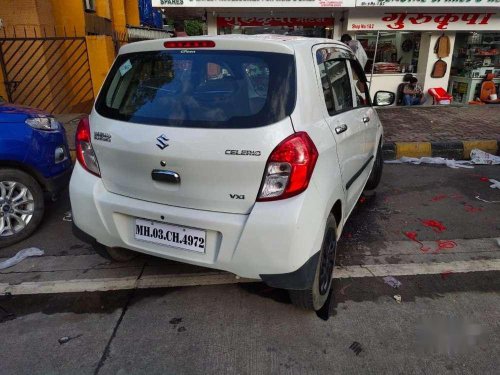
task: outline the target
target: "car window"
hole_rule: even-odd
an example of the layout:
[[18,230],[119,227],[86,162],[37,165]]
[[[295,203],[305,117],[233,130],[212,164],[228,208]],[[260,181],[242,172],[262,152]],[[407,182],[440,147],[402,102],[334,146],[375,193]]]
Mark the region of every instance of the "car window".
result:
[[337,112],[348,110],[354,108],[352,93],[351,82],[347,68],[346,60],[343,59],[339,60],[328,60],[318,64],[321,77],[321,82],[326,106],[329,113],[331,116]]
[[295,63],[293,55],[274,53],[239,51],[204,50],[188,52],[184,51],[158,51],[126,54],[119,56],[110,73],[96,102],[96,111],[105,117],[142,124],[191,127],[238,128],[263,126],[278,122],[291,114],[295,105],[296,90]]
[[363,106],[367,106],[371,105],[371,101],[369,91],[367,84],[365,75],[359,63],[353,60],[348,60],[351,66],[353,83],[356,95],[355,98],[355,102],[357,107]]

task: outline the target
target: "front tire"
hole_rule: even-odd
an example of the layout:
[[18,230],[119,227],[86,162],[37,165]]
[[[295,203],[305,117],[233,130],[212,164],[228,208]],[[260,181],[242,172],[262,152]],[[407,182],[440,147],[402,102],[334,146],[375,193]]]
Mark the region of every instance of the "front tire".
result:
[[293,305],[303,309],[317,311],[321,309],[327,300],[330,292],[333,276],[333,271],[335,264],[336,248],[337,244],[336,237],[336,222],[334,216],[330,214],[327,220],[323,242],[312,287],[305,290],[289,290],[289,295]]
[[44,198],[42,189],[38,182],[30,175],[22,171],[15,169],[0,169],[0,248],[9,246],[23,240],[31,235],[37,228],[41,222],[44,214]]

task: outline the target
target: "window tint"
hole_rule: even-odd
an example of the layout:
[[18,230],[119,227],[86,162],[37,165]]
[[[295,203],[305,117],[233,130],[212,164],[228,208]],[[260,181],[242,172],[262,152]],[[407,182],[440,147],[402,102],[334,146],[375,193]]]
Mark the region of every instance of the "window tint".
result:
[[356,95],[355,97],[356,107],[363,106],[367,106],[371,105],[371,103],[369,91],[364,73],[359,63],[353,60],[350,60],[351,69],[352,71],[353,83],[355,90]]
[[119,57],[115,63],[96,102],[96,110],[103,116],[124,121],[146,124],[185,127],[195,127],[238,128],[263,126],[280,121],[293,111],[296,96],[295,65],[293,56],[286,54],[215,50],[211,51],[159,51],[127,54]]
[[346,63],[346,60],[329,60],[319,64],[322,86],[326,104],[329,114],[332,115],[336,112],[343,111],[353,108],[352,88]]

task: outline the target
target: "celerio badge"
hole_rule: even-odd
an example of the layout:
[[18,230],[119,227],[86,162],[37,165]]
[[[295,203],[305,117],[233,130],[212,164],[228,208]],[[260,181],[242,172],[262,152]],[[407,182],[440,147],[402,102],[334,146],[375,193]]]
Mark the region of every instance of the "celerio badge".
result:
[[159,149],[163,150],[170,145],[167,142],[170,140],[166,137],[167,136],[163,134],[156,138],[157,142],[156,144]]

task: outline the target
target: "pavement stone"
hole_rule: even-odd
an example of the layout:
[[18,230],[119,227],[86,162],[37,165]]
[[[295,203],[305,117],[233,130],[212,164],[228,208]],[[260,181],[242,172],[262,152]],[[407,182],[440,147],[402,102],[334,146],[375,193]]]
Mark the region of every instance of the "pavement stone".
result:
[[384,127],[384,134],[385,142],[446,142],[476,140],[500,140],[500,106],[490,105],[482,106],[440,106],[394,107],[379,108],[377,111]]

